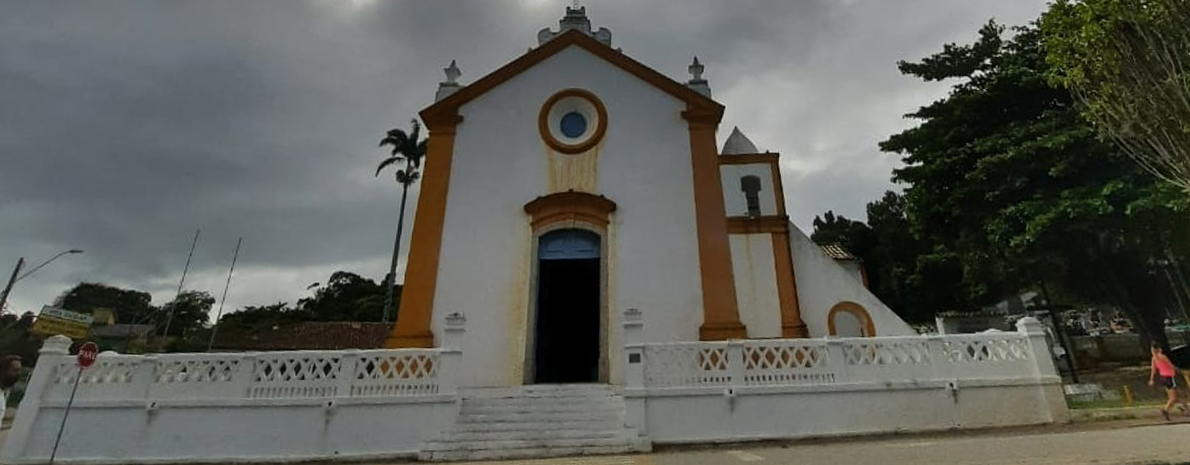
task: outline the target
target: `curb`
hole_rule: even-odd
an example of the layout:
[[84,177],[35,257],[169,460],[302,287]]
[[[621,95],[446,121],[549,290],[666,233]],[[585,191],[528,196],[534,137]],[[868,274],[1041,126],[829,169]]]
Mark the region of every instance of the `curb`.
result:
[[[1093,409],[1074,409],[1068,410],[1070,423],[1080,423],[1136,419],[1140,419],[1161,418],[1160,405],[1150,405],[1148,406],[1115,408]],[[1173,414],[1173,419],[1180,419],[1185,417],[1182,414]],[[1186,465],[1190,465],[1189,461]]]

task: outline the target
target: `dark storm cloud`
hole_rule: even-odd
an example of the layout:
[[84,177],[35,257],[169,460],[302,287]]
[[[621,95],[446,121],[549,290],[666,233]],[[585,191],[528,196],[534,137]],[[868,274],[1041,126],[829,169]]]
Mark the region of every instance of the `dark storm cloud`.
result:
[[[384,129],[402,126],[430,101],[444,65],[456,58],[468,83],[534,47],[537,30],[555,26],[566,2],[542,0],[502,1],[93,1],[4,0],[0,5],[0,268],[5,274],[21,255],[35,263],[65,248],[86,248],[85,255],[67,257],[17,285],[12,308],[34,310],[79,280],[100,281],[153,291],[157,304],[171,297],[195,228],[204,228],[187,287],[219,292],[237,236],[246,239],[228,307],[296,299],[307,285],[343,268],[379,279],[385,271],[396,214],[397,187],[388,177],[377,181],[371,173],[382,153],[374,146]],[[786,190],[795,221],[806,228],[813,216],[829,208],[862,219],[863,205],[890,187],[888,174],[898,158],[875,150],[875,143],[908,125],[899,116],[942,94],[945,86],[928,86],[897,75],[893,63],[934,52],[943,42],[970,40],[981,23],[994,16],[1009,24],[1027,20],[1043,9],[1043,0],[980,2],[961,0],[654,1],[604,0],[586,2],[594,25],[613,29],[615,47],[681,81],[692,54],[701,57],[717,99],[729,106],[723,129],[738,125],[762,148],[783,152]]]

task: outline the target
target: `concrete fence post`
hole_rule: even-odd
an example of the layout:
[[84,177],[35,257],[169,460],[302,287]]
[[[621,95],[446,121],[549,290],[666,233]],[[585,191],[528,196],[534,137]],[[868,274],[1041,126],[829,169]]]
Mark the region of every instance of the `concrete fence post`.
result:
[[458,393],[458,379],[461,373],[461,364],[462,350],[451,348],[440,349],[439,359],[440,367],[437,375],[438,381],[438,393],[444,395],[453,395]]
[[0,453],[0,461],[7,463],[15,463],[16,459],[23,456],[28,443],[31,428],[40,412],[44,394],[57,374],[56,367],[69,360],[69,350],[72,340],[60,334],[47,339],[39,351],[39,358],[29,381],[12,427]]
[[1051,354],[1044,327],[1040,321],[1032,317],[1026,317],[1019,320],[1016,324],[1017,330],[1026,337],[1029,352],[1033,361],[1035,382],[1048,409],[1050,416],[1050,421],[1057,423],[1065,423],[1069,421],[1069,415],[1062,380],[1057,371]]
[[933,380],[951,379],[954,378],[951,361],[946,349],[946,336],[942,335],[927,335],[925,338],[933,372],[932,374]]
[[133,375],[133,380],[134,386],[128,395],[132,396],[131,400],[145,401],[147,406],[147,404],[153,396],[152,390],[156,380],[158,359],[154,356],[141,356],[139,359]]
[[827,363],[835,383],[844,383],[850,381],[845,350],[845,344],[841,339],[833,338],[827,338]]
[[1043,325],[1038,319],[1031,317],[1026,317],[1017,321],[1016,325],[1018,332],[1026,337],[1028,342],[1028,346],[1037,371],[1035,373],[1039,378],[1054,377],[1058,376],[1047,341],[1046,332]]
[[356,378],[357,365],[360,358],[360,351],[357,349],[349,349],[344,351],[337,374],[335,394],[334,398],[348,398],[352,397],[352,391]]
[[647,391],[645,385],[645,366],[647,362],[645,348],[643,344],[643,313],[638,309],[626,309],[622,314],[622,323],[624,346],[622,352],[621,366],[624,371],[626,416],[624,425],[636,428],[640,435],[647,435],[648,431],[646,414],[647,408]]
[[450,349],[461,350],[462,344],[466,329],[466,319],[465,314],[458,312],[453,312],[445,317],[445,324],[442,341],[440,347],[444,349]]
[[461,312],[452,312],[445,317],[445,323],[440,348],[439,362],[441,366],[438,374],[439,394],[457,394],[458,378],[461,374],[461,362],[463,342],[466,334],[466,316]]
[[643,316],[639,309],[628,309],[623,312],[623,335],[625,344],[622,351],[623,357],[621,365],[625,371],[625,383],[627,388],[632,389],[644,388],[645,352],[642,344]]
[[247,399],[252,398],[252,390],[254,383],[254,379],[257,359],[255,354],[243,354],[240,359],[237,368],[233,374],[232,383],[237,386],[235,392],[238,392],[242,399]]
[[729,393],[732,397],[737,393],[739,388],[746,385],[746,370],[744,350],[745,346],[745,340],[728,340],[727,347],[727,368],[730,379],[729,384],[730,389]]

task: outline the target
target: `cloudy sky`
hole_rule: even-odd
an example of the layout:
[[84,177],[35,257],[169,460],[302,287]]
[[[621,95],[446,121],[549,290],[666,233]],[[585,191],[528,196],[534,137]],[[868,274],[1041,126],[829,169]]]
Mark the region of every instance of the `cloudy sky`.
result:
[[[380,280],[391,252],[399,190],[390,177],[373,178],[378,138],[388,127],[403,126],[431,100],[444,66],[456,58],[468,83],[527,51],[541,27],[555,26],[569,0],[251,0],[103,1],[0,0],[0,279],[6,279],[20,256],[35,265],[62,250],[81,247],[85,254],[65,256],[16,285],[9,310],[35,310],[81,280],[152,291],[156,305],[171,299],[196,228],[203,228],[186,287],[220,294],[237,237],[245,241],[226,308],[294,300],[308,294],[306,286],[341,268]],[[895,61],[924,57],[948,42],[968,42],[989,18],[1016,25],[1038,16],[1045,0],[586,0],[593,26],[610,28],[623,52],[680,81],[693,54],[700,56],[717,100],[728,106],[719,141],[737,124],[763,149],[782,152],[785,191],[794,221],[806,230],[814,216],[829,209],[862,220],[865,203],[891,188],[890,171],[900,159],[877,151],[877,142],[911,124],[900,116],[944,94],[945,84],[925,84],[897,74]]]

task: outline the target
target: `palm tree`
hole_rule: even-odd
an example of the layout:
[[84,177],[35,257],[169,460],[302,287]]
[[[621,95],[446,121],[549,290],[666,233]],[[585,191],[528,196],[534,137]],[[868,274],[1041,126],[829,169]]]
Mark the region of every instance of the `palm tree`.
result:
[[405,161],[405,167],[396,171],[395,178],[402,186],[402,191],[396,235],[390,269],[385,279],[385,299],[382,316],[382,322],[388,322],[393,309],[393,289],[395,285],[395,274],[398,263],[404,215],[408,190],[411,184],[415,183],[420,177],[419,171],[422,159],[426,153],[427,147],[427,140],[419,140],[420,123],[415,119],[411,121],[412,129],[409,134],[399,129],[390,129],[380,143],[379,147],[392,146],[391,154],[378,165],[376,172],[376,177],[387,167],[401,161]]

